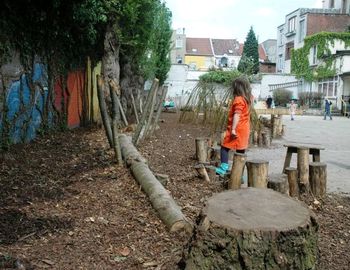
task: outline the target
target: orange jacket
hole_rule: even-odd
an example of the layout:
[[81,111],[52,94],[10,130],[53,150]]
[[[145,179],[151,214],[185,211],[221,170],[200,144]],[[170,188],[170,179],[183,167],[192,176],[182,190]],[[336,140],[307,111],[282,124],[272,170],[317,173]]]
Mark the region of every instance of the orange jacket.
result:
[[[222,145],[227,148],[237,150],[243,150],[248,148],[249,137],[250,131],[250,111],[249,106],[245,99],[241,96],[236,96],[231,104],[231,105],[228,117],[228,122],[227,127]],[[236,127],[236,137],[232,138],[231,134],[233,121],[233,117],[235,113],[240,114],[240,118],[238,123]]]

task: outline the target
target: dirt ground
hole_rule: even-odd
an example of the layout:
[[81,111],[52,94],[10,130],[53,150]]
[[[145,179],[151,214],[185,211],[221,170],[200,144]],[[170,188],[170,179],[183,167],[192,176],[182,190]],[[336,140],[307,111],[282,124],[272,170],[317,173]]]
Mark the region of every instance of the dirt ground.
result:
[[[45,136],[28,145],[20,145],[13,147],[11,151],[0,155],[0,269],[177,269],[183,247],[187,240],[184,235],[170,234],[157,216],[146,196],[126,168],[117,168],[112,161],[112,153],[107,146],[103,131],[98,129],[78,129],[68,132]],[[151,169],[155,172],[169,175],[170,179],[167,188],[188,217],[193,221],[204,204],[205,200],[214,193],[223,190],[221,183],[206,183],[197,177],[193,169],[194,161],[194,138],[209,135],[205,128],[177,123],[178,114],[163,114],[161,127],[152,138],[142,143],[140,150],[149,161]],[[350,198],[330,193],[320,204],[309,203],[316,213],[320,227],[319,247],[320,251],[320,261],[318,269],[350,269]]]

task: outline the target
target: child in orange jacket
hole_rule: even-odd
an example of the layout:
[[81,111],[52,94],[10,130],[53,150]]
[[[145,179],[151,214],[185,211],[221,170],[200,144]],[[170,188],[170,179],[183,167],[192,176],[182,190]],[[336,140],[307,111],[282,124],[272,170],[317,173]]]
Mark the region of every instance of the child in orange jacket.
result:
[[251,88],[249,83],[247,79],[243,78],[239,78],[234,80],[232,84],[233,94],[234,98],[231,104],[228,116],[228,121],[224,139],[221,148],[221,165],[216,169],[216,173],[223,175],[225,174],[229,167],[228,162],[229,150],[234,150],[239,153],[244,153],[248,146],[250,130],[250,117],[251,95]]

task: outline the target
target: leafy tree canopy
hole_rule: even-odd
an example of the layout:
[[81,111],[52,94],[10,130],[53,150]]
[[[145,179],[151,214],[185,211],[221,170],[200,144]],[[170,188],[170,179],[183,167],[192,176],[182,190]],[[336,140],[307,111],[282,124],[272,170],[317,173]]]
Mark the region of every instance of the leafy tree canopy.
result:
[[259,72],[259,60],[258,45],[258,41],[252,26],[249,31],[245,43],[244,41],[244,46],[241,60],[240,61],[237,69],[243,73],[250,74],[255,74]]

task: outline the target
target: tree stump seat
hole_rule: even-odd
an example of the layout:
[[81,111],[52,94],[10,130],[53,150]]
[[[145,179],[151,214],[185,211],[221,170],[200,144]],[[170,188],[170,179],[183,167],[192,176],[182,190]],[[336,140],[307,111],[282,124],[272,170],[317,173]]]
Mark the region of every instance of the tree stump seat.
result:
[[248,188],[228,191],[217,194],[210,198],[199,216],[193,235],[186,248],[183,257],[184,269],[191,270],[227,269],[248,270],[296,269],[300,270],[309,269],[314,269],[318,258],[317,236],[318,226],[310,210],[302,203],[269,189]]

